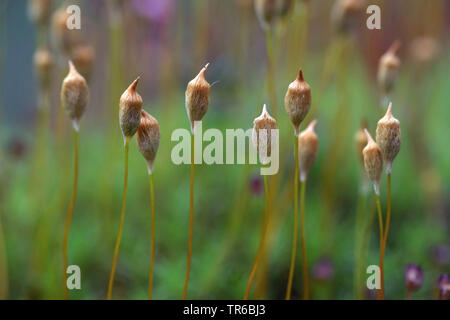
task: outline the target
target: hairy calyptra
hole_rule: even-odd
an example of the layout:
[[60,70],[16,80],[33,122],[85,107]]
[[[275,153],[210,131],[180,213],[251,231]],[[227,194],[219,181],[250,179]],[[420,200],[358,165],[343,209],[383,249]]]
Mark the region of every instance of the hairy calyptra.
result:
[[38,76],[39,82],[40,87],[44,90],[48,90],[50,86],[51,75],[55,62],[54,57],[48,48],[40,48],[35,52],[34,57],[34,65]]
[[378,67],[378,71],[377,78],[378,84],[382,93],[386,95],[390,93],[394,86],[395,82],[397,78],[398,72],[401,62],[398,56],[397,57],[397,52],[400,47],[400,41],[395,41],[388,50],[388,51],[381,56]]
[[262,164],[268,164],[272,149],[272,138],[276,139],[273,143],[277,141],[276,137],[272,137],[272,130],[277,130],[276,121],[267,111],[266,105],[264,103],[262,112],[260,116],[254,119],[254,124],[252,134],[252,141],[255,147],[259,153]]
[[366,137],[367,135],[368,142],[366,146],[363,150],[364,166],[366,172],[368,176],[372,181],[374,185],[374,188],[376,195],[379,195],[379,183],[381,176],[383,168],[383,159],[382,154],[380,149],[367,130],[365,128]]
[[141,118],[139,127],[136,134],[136,139],[139,150],[148,163],[148,171],[151,175],[153,171],[154,162],[157,152],[159,146],[160,138],[160,129],[158,121],[144,110],[141,110]]
[[317,121],[313,120],[305,130],[300,133],[298,140],[298,144],[300,177],[300,181],[302,182],[306,180],[308,172],[309,172],[317,156],[318,150],[318,137],[314,130]]
[[383,158],[386,163],[386,172],[391,174],[392,167],[392,163],[399,151],[401,146],[401,136],[400,123],[392,114],[392,103],[390,103],[386,113],[384,117],[379,120],[376,131],[376,141],[383,155]]
[[262,28],[267,29],[275,24],[279,20],[284,18],[291,11],[294,4],[294,0],[255,0],[254,5],[256,14]]
[[140,78],[139,76],[124,92],[120,98],[119,107],[119,120],[120,126],[124,139],[130,138],[135,134],[139,127],[141,119],[141,110],[143,102],[142,97],[137,93],[136,88]]
[[309,85],[305,81],[303,77],[303,73],[300,68],[298,76],[289,86],[285,96],[285,109],[293,125],[294,125],[295,133],[297,136],[299,133],[299,128],[301,123],[304,119],[309,111],[311,106],[311,89]]
[[201,70],[197,76],[188,83],[187,88],[185,94],[185,103],[186,109],[191,125],[191,130],[194,134],[195,125],[195,121],[201,121],[208,109],[209,104],[210,84],[206,81],[205,76],[206,71],[209,65],[208,62]]
[[69,67],[70,69],[68,74],[63,81],[61,91],[61,102],[73,124],[74,129],[77,131],[79,130],[79,122],[84,112],[88,102],[89,96],[89,92],[88,87],[86,81],[82,75],[80,75],[71,61],[69,61]]
[[365,120],[361,128],[356,132],[355,136],[355,140],[356,152],[359,160],[362,165],[364,165],[363,150],[367,144],[368,142],[367,136],[364,130],[365,129],[367,125],[366,126]]
[[46,26],[48,23],[50,18],[51,8],[51,0],[28,0],[28,13],[31,20],[37,25],[41,27]]
[[79,45],[74,48],[71,53],[71,58],[73,62],[81,74],[89,81],[91,75],[93,63],[95,56],[95,52],[94,48],[90,45]]

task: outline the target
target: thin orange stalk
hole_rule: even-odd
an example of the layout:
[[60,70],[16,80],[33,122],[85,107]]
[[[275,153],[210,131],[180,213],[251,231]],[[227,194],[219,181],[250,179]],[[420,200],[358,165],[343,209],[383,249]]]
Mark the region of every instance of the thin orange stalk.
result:
[[189,229],[188,242],[187,263],[186,272],[182,299],[185,300],[187,295],[191,263],[192,247],[193,224],[194,206],[194,149],[194,133],[192,133],[191,138],[191,157],[190,180],[190,210]]
[[295,164],[294,187],[294,227],[292,245],[292,250],[290,268],[289,274],[288,283],[286,294],[286,300],[290,300],[291,296],[291,291],[294,273],[295,265],[296,254],[298,231],[298,186],[299,172],[298,149],[298,138],[295,134],[294,148],[295,152]]
[[300,201],[300,206],[301,228],[301,232],[302,254],[303,275],[304,293],[303,297],[305,300],[309,300],[309,279],[308,272],[307,253],[305,235],[305,198],[306,180],[301,182]]
[[150,259],[149,276],[149,282],[148,297],[150,301],[152,299],[153,279],[154,256],[155,250],[155,235],[154,237],[155,231],[155,218],[154,197],[154,191],[153,174],[150,174],[150,187],[151,209],[151,255]]
[[244,300],[248,300],[248,298],[251,287],[258,265],[260,259],[263,252],[264,246],[267,230],[269,219],[269,195],[268,188],[267,177],[268,176],[264,175],[264,182],[266,202],[265,212],[264,217],[262,234],[260,242],[260,244],[254,264],[248,281],[246,291],[244,296]]
[[383,239],[384,235],[383,230],[383,221],[379,195],[376,195],[376,199],[378,214],[379,223],[380,235],[380,260],[379,264],[380,270],[381,286],[381,290],[378,295],[378,298],[384,300],[384,271],[383,267],[384,253],[384,243]]
[[123,228],[124,218],[126,203],[127,185],[128,177],[128,163],[129,143],[129,139],[127,136],[125,139],[125,149],[124,172],[124,184],[121,211],[119,229],[115,247],[112,266],[108,287],[107,299],[110,300],[112,296],[112,290],[113,286],[116,267],[118,254],[122,235]]
[[72,194],[67,214],[65,230],[63,242],[63,281],[64,299],[67,300],[69,299],[68,295],[66,271],[67,271],[67,251],[68,239],[70,228],[71,221],[77,193],[78,175],[78,160],[79,156],[78,135],[78,131],[74,130],[74,180]]
[[387,200],[387,210],[386,223],[384,233],[384,249],[386,246],[387,240],[390,223],[391,211],[391,173],[388,173],[387,176],[387,187],[388,191]]

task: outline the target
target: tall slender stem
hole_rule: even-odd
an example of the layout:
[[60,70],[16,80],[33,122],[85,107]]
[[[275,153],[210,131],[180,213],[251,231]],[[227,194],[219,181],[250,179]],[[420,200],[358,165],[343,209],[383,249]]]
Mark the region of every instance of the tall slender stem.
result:
[[129,137],[125,137],[125,147],[124,170],[124,184],[122,202],[120,220],[119,229],[114,252],[112,267],[110,275],[109,283],[108,288],[107,299],[110,300],[112,296],[112,290],[113,286],[116,267],[118,254],[122,235],[126,203],[127,186],[128,176],[128,164],[129,142]]
[[251,287],[261,256],[263,252],[265,241],[267,230],[269,219],[269,193],[267,180],[267,176],[265,175],[264,174],[264,179],[265,195],[266,203],[264,211],[264,216],[262,234],[259,247],[255,261],[248,281],[244,297],[244,300],[248,300],[248,298]]
[[388,191],[387,200],[387,210],[386,223],[384,233],[384,248],[386,248],[387,241],[389,228],[390,224],[391,210],[391,173],[388,173],[387,176],[387,187]]
[[296,251],[297,247],[298,229],[298,185],[299,175],[298,152],[298,138],[295,134],[294,144],[295,164],[294,187],[294,220],[293,233],[292,248],[290,268],[287,288],[286,295],[286,300],[290,300],[291,296],[291,291],[294,273],[295,267]]
[[66,300],[69,298],[68,295],[66,271],[67,271],[67,249],[69,233],[73,211],[76,198],[77,191],[78,177],[78,160],[79,156],[78,135],[78,131],[74,130],[74,180],[71,199],[67,213],[66,223],[64,236],[63,243],[63,281],[64,299]]
[[365,191],[361,191],[359,195],[357,213],[356,221],[355,226],[355,288],[355,299],[363,300],[363,295],[362,290],[363,288],[362,281],[363,283],[362,274],[364,255],[366,251],[365,245],[366,239],[370,230],[368,226],[370,223],[366,210],[367,193]]
[[381,292],[379,292],[378,297],[380,299],[384,300],[384,272],[383,265],[384,253],[384,249],[383,245],[384,243],[383,238],[384,234],[383,229],[383,221],[379,195],[377,193],[376,198],[376,199],[378,214],[379,223],[380,235],[380,259],[379,264],[380,270]]
[[5,241],[5,237],[2,224],[2,213],[0,209],[0,299],[5,301],[8,297],[9,293],[9,289],[8,270],[7,255]]
[[194,211],[194,149],[195,151],[194,144],[194,133],[192,133],[191,138],[191,157],[190,180],[190,210],[189,227],[188,246],[187,259],[187,263],[185,279],[182,299],[185,300],[187,295],[190,271],[191,266],[192,244],[193,227]]
[[155,250],[155,217],[154,196],[154,191],[153,174],[150,174],[150,187],[151,209],[151,250],[150,259],[149,274],[149,278],[148,299],[150,300],[152,299],[153,279],[154,256]]
[[274,64],[275,60],[274,45],[274,41],[273,30],[269,28],[266,32],[266,39],[267,59],[268,57],[267,64],[267,87],[269,95],[269,99],[271,106],[273,115],[276,119],[278,107],[277,103],[275,83],[275,79]]
[[301,234],[302,252],[303,275],[304,292],[303,296],[304,300],[309,300],[309,279],[308,272],[307,253],[305,235],[305,198],[306,180],[301,182],[300,201]]

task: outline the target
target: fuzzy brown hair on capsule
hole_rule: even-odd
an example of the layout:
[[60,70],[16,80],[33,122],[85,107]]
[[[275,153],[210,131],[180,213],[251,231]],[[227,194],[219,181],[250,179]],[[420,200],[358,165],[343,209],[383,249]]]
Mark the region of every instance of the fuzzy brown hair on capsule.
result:
[[289,86],[285,96],[285,109],[291,121],[294,126],[295,134],[298,135],[301,122],[303,121],[310,109],[311,105],[311,89],[304,79],[302,70],[300,68],[298,76]]
[[294,0],[255,0],[254,5],[255,11],[259,22],[263,30],[266,30],[274,25],[278,21],[284,18],[291,12],[294,5]]
[[51,27],[51,32],[52,40],[59,52],[69,58],[71,58],[71,54],[74,49],[82,43],[81,31],[76,29],[72,30],[68,29],[67,22],[70,17],[70,13],[67,12],[67,6],[63,5],[54,12],[52,16]]
[[364,165],[366,173],[373,183],[374,185],[375,194],[379,196],[379,183],[381,176],[383,168],[383,157],[381,151],[379,147],[373,139],[367,129],[364,129],[368,140],[368,142],[366,146],[363,150]]
[[28,0],[28,14],[32,22],[34,22],[37,26],[42,27],[48,25],[50,17],[51,9],[51,0]]
[[396,55],[400,47],[400,41],[395,41],[391,46],[386,53],[381,56],[378,67],[377,81],[380,88],[381,92],[385,95],[389,94],[392,90],[394,85],[397,78],[399,68],[401,63],[400,58]]
[[345,34],[351,30],[352,26],[356,25],[356,21],[358,17],[362,14],[365,4],[365,0],[336,0],[333,7],[331,11],[331,20],[337,32]]
[[50,86],[51,75],[53,68],[55,64],[55,60],[54,57],[48,48],[40,48],[35,52],[34,57],[34,65],[38,76],[39,82],[40,87],[44,90],[48,90]]
[[314,119],[305,130],[300,133],[298,140],[298,144],[300,177],[300,181],[302,182],[306,181],[308,174],[317,156],[318,150],[318,137],[314,130],[317,123]]
[[154,165],[154,161],[156,156],[159,145],[160,139],[160,129],[158,121],[144,110],[141,110],[141,118],[139,127],[136,134],[136,139],[139,150],[148,163],[148,173],[152,174]]
[[120,98],[119,107],[119,121],[121,130],[125,141],[130,138],[135,134],[139,127],[141,119],[141,111],[143,103],[142,97],[137,93],[136,88],[140,78],[139,76],[124,92]]
[[79,130],[79,122],[84,112],[88,102],[89,96],[89,92],[88,87],[86,81],[82,75],[80,75],[71,61],[69,61],[69,67],[70,69],[68,74],[63,81],[61,91],[61,102],[73,124],[74,129],[77,131]]
[[252,141],[260,156],[261,162],[263,164],[268,164],[271,155],[272,145],[272,138],[274,138],[276,142],[277,140],[276,136],[272,137],[272,130],[277,130],[276,121],[267,111],[266,105],[264,103],[262,112],[260,116],[254,119],[254,124],[252,134]]
[[363,119],[361,126],[361,128],[356,132],[355,137],[355,141],[356,153],[361,164],[364,166],[363,150],[367,144],[368,142],[367,136],[364,129],[367,127],[367,121]]
[[71,59],[79,71],[86,79],[89,82],[92,70],[93,62],[95,57],[95,53],[94,48],[90,45],[84,44],[86,45],[81,45],[77,46],[72,50],[71,55]]
[[399,151],[401,146],[401,137],[400,122],[392,114],[392,103],[390,103],[386,113],[384,117],[379,120],[376,131],[376,141],[382,153],[384,161],[386,162],[386,171],[388,174],[391,173],[392,167],[392,163]]
[[205,76],[206,71],[210,63],[207,63],[201,70],[197,76],[192,80],[188,83],[187,88],[185,94],[185,103],[186,109],[191,125],[191,132],[194,133],[195,127],[195,121],[201,121],[208,109],[209,104],[210,100],[209,98],[210,92],[210,84],[206,81]]

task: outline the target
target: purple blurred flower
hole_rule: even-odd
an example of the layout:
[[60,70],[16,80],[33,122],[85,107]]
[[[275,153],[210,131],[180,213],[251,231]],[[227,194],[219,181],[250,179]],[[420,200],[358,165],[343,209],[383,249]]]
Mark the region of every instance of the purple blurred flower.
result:
[[432,260],[434,264],[440,267],[444,267],[450,265],[450,246],[444,245],[436,245],[431,248],[430,251],[431,260]]
[[405,283],[406,286],[409,291],[414,291],[418,290],[422,286],[424,278],[424,274],[422,268],[416,264],[408,264],[405,269],[404,273]]
[[251,194],[259,196],[260,195],[263,193],[263,180],[261,176],[259,175],[255,175],[251,177],[250,182],[250,188]]
[[442,300],[450,300],[450,278],[448,274],[441,274],[438,279],[439,299]]
[[174,1],[172,0],[131,0],[131,6],[136,13],[145,18],[153,22],[165,22],[171,10],[172,10]]
[[312,274],[313,278],[320,281],[324,281],[324,282],[332,280],[334,277],[335,272],[334,265],[330,258],[326,257],[321,257],[314,265],[312,269]]

